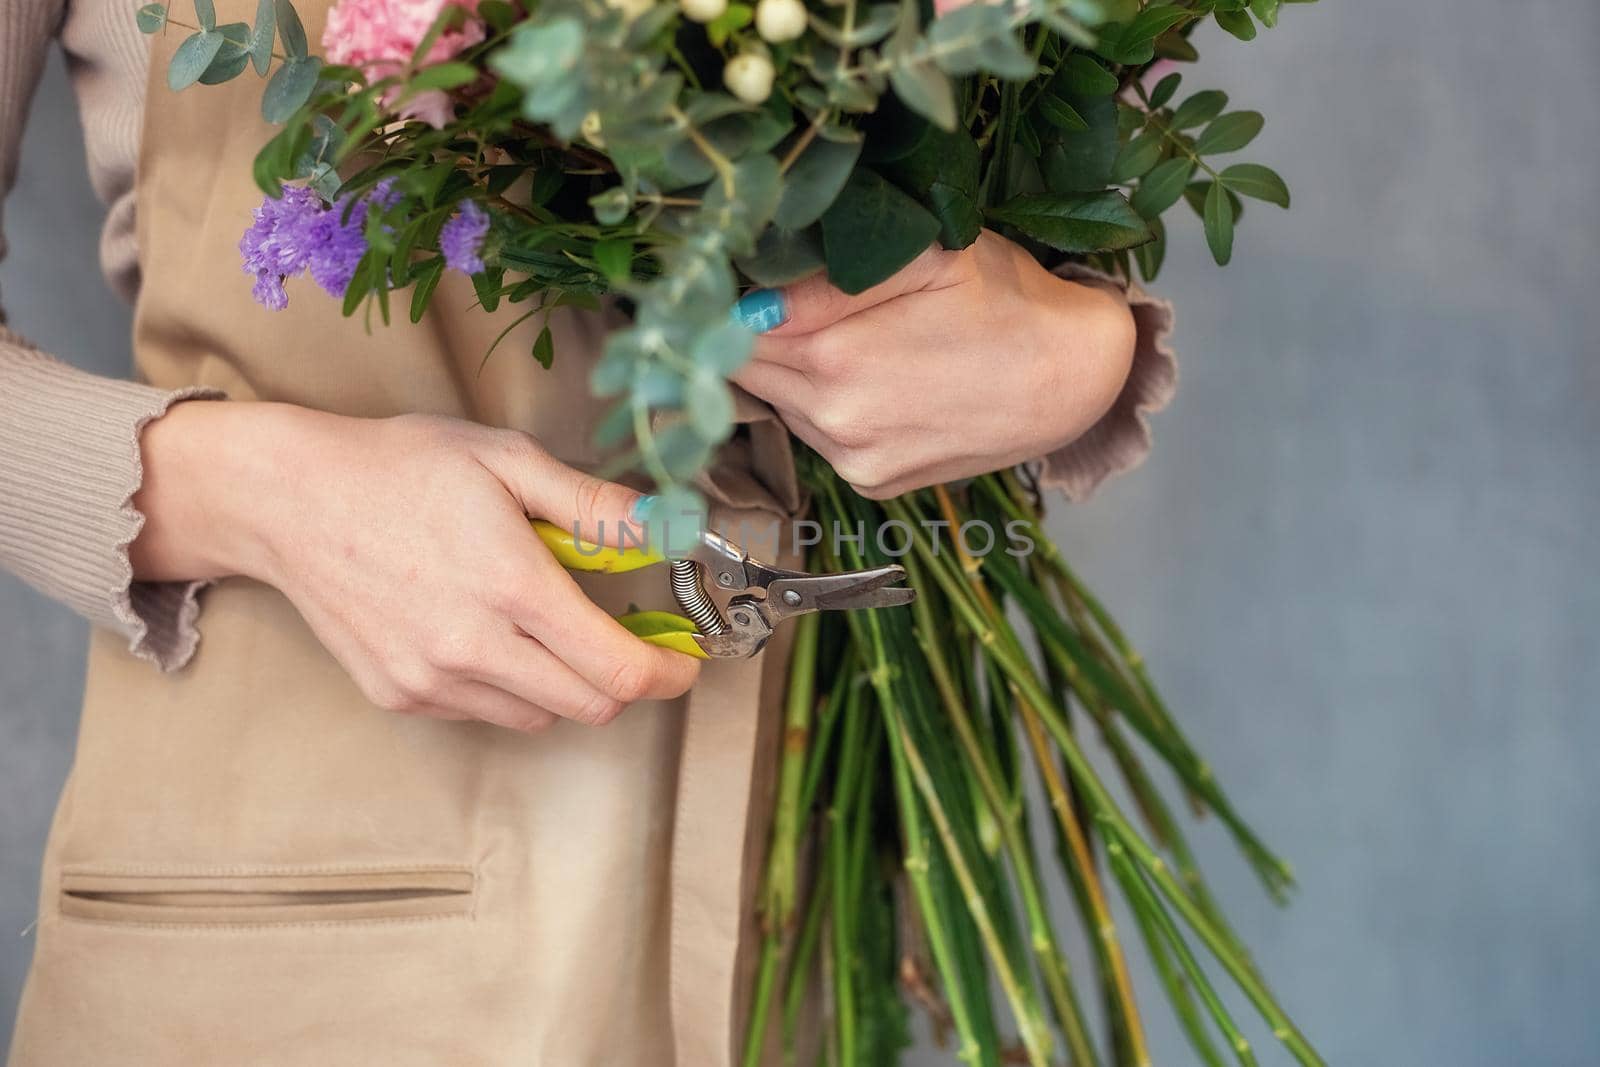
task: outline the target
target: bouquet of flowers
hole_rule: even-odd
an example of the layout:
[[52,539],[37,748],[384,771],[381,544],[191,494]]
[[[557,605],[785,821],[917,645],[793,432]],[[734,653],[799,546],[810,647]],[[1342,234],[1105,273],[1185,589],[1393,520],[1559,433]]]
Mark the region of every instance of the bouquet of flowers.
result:
[[[593,367],[592,389],[616,402],[595,432],[599,443],[656,480],[663,516],[701,510],[690,483],[734,428],[729,377],[749,355],[754,336],[729,315],[742,285],[779,286],[819,271],[852,294],[887,279],[934,242],[957,249],[991,226],[1051,264],[1076,257],[1128,278],[1160,271],[1168,209],[1188,202],[1219,265],[1229,261],[1244,197],[1289,206],[1285,183],[1266,166],[1218,160],[1249,146],[1263,122],[1216,91],[1185,93],[1175,63],[1197,59],[1189,34],[1208,21],[1246,42],[1278,20],[1280,0],[339,0],[316,55],[290,0],[260,0],[255,23],[218,24],[212,0],[193,0],[194,22],[158,3],[137,12],[144,31],[188,30],[166,71],[172,89],[263,75],[262,115],[280,128],[258,154],[254,177],[267,196],[239,245],[259,302],[283,309],[288,279],[304,273],[336,299],[390,320],[397,292],[420,321],[445,271],[469,274],[485,311],[515,305],[514,324],[610,294],[632,311]],[[765,930],[745,1049],[754,1065],[777,1027],[793,1051],[810,988],[824,989],[822,1050],[829,1064],[881,1067],[908,1043],[908,1002],[921,1004],[967,1064],[1144,1064],[1150,1061],[1126,956],[1129,937],[1112,922],[1108,889],[1120,890],[1159,980],[1200,1060],[1256,1060],[1195,945],[1212,958],[1300,1063],[1322,1062],[1274,998],[1211,894],[1148,762],[1165,763],[1195,812],[1216,815],[1275,898],[1289,889],[1290,871],[1248,828],[1157,693],[1142,659],[1041,529],[1038,495],[1015,470],[874,503],[854,494],[815,454],[801,453],[818,518],[854,529],[893,523],[906,535],[905,564],[921,594],[914,610],[802,619],[788,693],[777,806],[760,908]],[[1051,837],[1093,964],[1069,966],[1038,837]],[[972,555],[957,532],[973,519],[1025,534],[1033,552]],[[835,569],[888,563],[881,540],[819,546],[818,565]],[[1132,816],[1084,750],[1088,736],[1103,742]],[[1032,782],[1049,798],[1049,827],[1037,827],[1024,799]],[[545,325],[529,353],[547,367],[558,355]],[[1089,1025],[1091,1000],[1105,1011],[1104,1048]]]

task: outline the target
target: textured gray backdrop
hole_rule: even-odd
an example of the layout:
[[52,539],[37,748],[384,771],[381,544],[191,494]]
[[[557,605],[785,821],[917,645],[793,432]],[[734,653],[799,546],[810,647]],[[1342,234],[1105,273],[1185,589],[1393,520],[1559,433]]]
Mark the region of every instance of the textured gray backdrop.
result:
[[[1280,166],[1296,191],[1292,213],[1251,203],[1232,269],[1210,267],[1193,224],[1182,226],[1160,290],[1179,302],[1184,385],[1175,408],[1158,419],[1155,458],[1086,507],[1059,510],[1054,527],[1145,648],[1173,703],[1256,824],[1294,858],[1304,889],[1288,912],[1266,905],[1214,830],[1199,834],[1209,866],[1284,999],[1336,1065],[1589,1065],[1600,1061],[1600,801],[1590,769],[1600,749],[1600,580],[1594,555],[1600,520],[1599,212],[1594,194],[1600,127],[1600,8],[1580,0],[1527,0],[1512,13],[1499,0],[1413,0],[1376,9],[1332,2],[1288,9],[1272,40],[1248,47],[1214,39],[1201,84],[1219,85],[1270,116],[1252,157]],[[67,613],[0,575],[0,1029],[8,1025],[28,957],[38,853],[73,740],[85,630]],[[0,274],[16,324],[84,365],[119,373],[126,365],[126,313],[90,283],[98,213],[84,180],[73,112],[55,69],[34,115],[23,177],[7,211],[15,252]],[[1164,1011],[1151,1006],[1159,1063],[1191,1062]]]

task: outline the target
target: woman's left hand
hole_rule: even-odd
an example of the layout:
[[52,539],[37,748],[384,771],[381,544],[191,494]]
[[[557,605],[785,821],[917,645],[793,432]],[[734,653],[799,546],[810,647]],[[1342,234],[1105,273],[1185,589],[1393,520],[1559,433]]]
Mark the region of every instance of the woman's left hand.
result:
[[1123,387],[1132,363],[1136,330],[1126,301],[1114,293],[1056,278],[1017,245],[986,230],[972,246],[956,252],[932,247],[892,278],[856,296],[845,295],[819,275],[781,290],[759,290],[741,299],[737,314],[760,333],[752,359],[733,380],[773,406],[794,433],[820,453],[859,493],[876,499],[1007,467],[1051,452],[1081,435],[1106,413]]

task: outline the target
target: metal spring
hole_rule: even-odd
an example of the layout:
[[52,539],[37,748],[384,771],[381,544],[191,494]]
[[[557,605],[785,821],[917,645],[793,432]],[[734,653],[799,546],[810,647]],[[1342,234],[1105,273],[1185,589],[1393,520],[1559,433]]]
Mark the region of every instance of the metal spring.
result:
[[675,560],[670,563],[670,584],[675,599],[686,616],[694,623],[701,634],[711,636],[724,633],[727,627],[716,604],[706,592],[702,584],[700,567],[691,560]]

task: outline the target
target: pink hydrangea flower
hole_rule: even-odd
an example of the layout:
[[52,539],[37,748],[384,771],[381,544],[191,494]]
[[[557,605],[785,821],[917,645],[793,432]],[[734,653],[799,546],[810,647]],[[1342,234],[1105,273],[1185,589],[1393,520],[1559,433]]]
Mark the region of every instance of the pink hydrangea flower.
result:
[[[372,81],[395,74],[411,59],[418,45],[448,4],[475,12],[479,0],[340,0],[328,13],[321,46],[329,63],[359,67]],[[425,63],[439,63],[484,40],[483,23],[469,18],[462,27],[441,33],[424,58]],[[435,91],[419,94],[407,101],[402,113],[440,127],[450,118],[450,100],[444,92]]]

